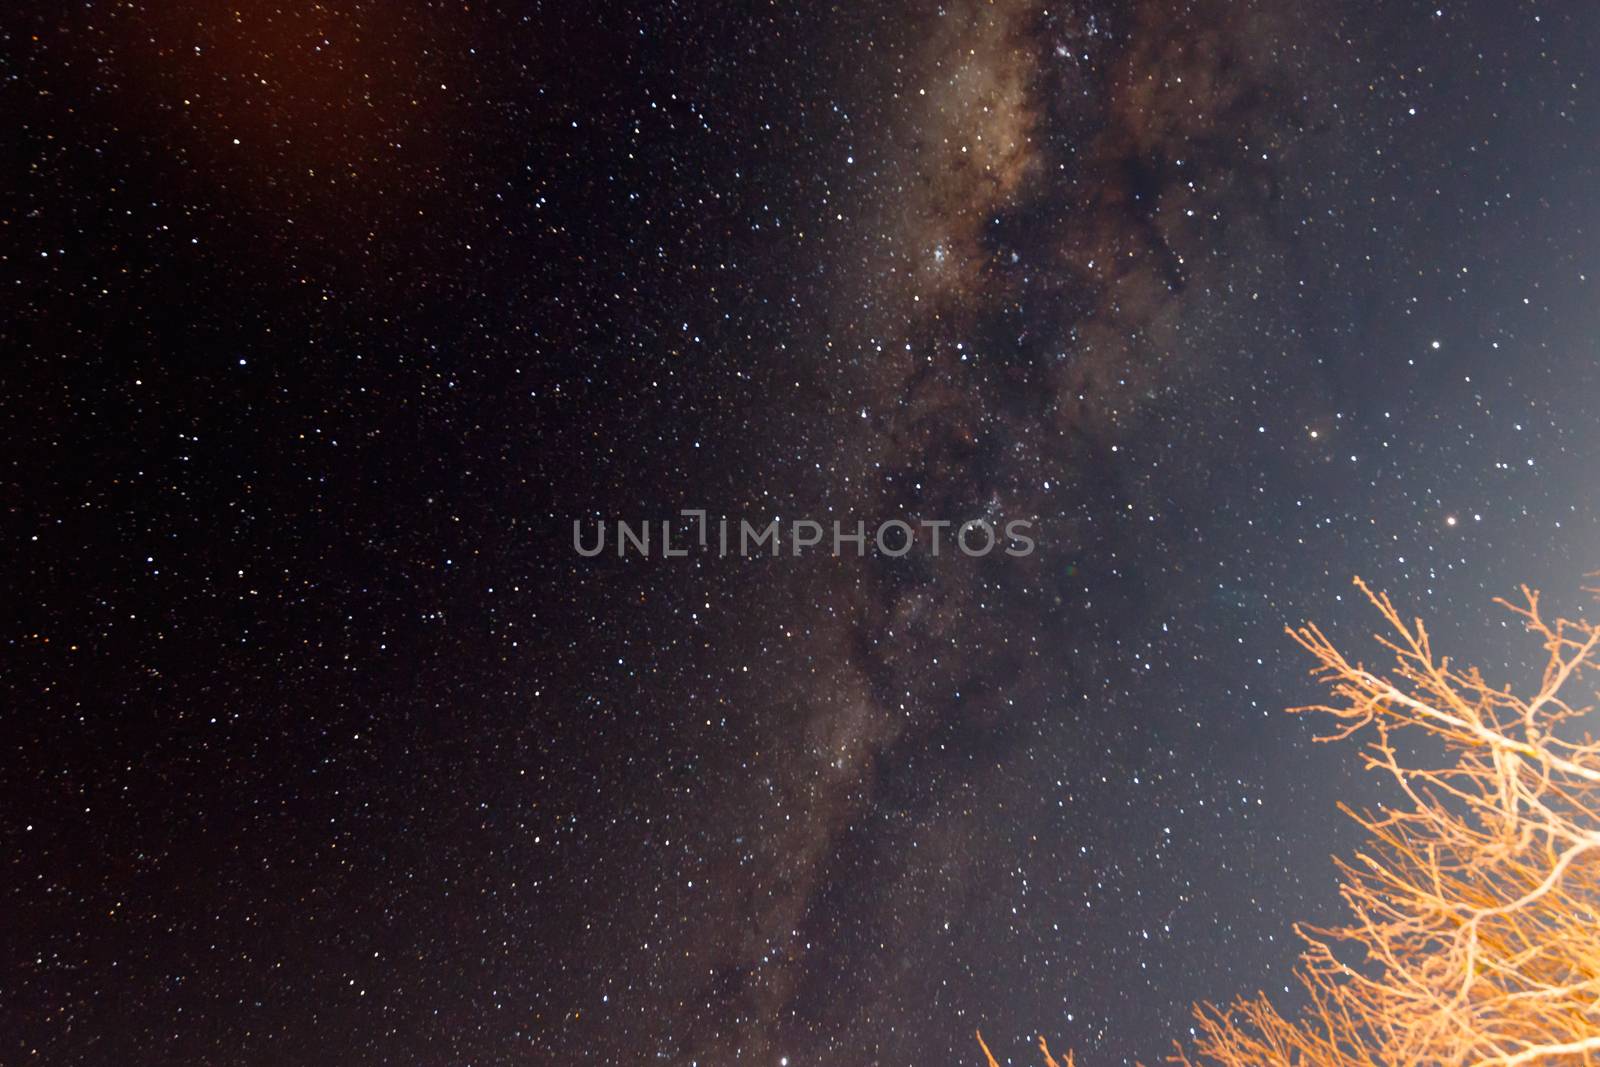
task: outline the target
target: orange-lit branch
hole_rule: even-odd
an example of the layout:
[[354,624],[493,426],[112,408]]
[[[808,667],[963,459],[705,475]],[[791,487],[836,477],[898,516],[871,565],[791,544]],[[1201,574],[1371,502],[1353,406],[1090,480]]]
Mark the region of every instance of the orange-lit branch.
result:
[[1314,672],[1332,691],[1329,702],[1295,710],[1331,719],[1330,741],[1366,734],[1365,765],[1391,777],[1399,802],[1376,813],[1346,810],[1365,830],[1369,843],[1350,860],[1337,861],[1348,919],[1340,926],[1296,928],[1305,945],[1298,970],[1307,1006],[1286,1018],[1264,995],[1196,1008],[1198,1039],[1192,1052],[1179,1046],[1170,1062],[1221,1067],[1364,1067],[1434,1063],[1505,1067],[1536,1063],[1600,1063],[1600,741],[1583,726],[1593,707],[1575,700],[1572,690],[1600,665],[1600,627],[1581,620],[1545,620],[1537,594],[1524,587],[1520,603],[1501,601],[1541,643],[1545,660],[1537,686],[1523,696],[1435,655],[1424,623],[1404,621],[1390,600],[1356,581],[1387,625],[1379,642],[1395,659],[1386,673],[1350,662],[1314,624],[1288,631],[1316,660]]

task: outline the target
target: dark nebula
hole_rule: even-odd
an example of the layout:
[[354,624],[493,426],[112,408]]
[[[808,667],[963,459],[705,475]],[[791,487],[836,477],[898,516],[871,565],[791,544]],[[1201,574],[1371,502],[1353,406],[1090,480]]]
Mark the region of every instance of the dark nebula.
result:
[[[386,5],[127,3],[21,8],[7,18],[3,392],[10,587],[0,783],[0,1062],[24,1064],[927,1064],[976,1062],[975,1026],[1020,1064],[1039,1031],[1089,1062],[1152,1061],[1188,1032],[1189,1005],[1290,984],[1294,920],[1332,913],[1333,853],[1351,840],[1334,802],[1375,797],[1370,779],[1281,710],[1309,692],[1281,626],[1310,617],[1352,640],[1370,628],[1346,592],[1358,572],[1508,674],[1484,609],[1521,580],[1564,594],[1600,562],[1596,221],[1600,221],[1600,11],[1581,3],[1377,5],[1286,0],[1044,4],[1015,0],[792,6],[397,3]],[[753,521],[1032,520],[1031,555],[578,556],[572,522],[682,520],[683,508]]]

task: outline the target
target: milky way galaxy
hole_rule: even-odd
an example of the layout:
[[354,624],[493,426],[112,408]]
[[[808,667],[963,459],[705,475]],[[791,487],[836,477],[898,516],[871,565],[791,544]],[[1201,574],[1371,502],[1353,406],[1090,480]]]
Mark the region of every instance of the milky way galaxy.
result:
[[[1333,807],[1372,786],[1280,710],[1307,692],[1283,624],[1352,625],[1352,572],[1442,615],[1466,618],[1520,580],[1567,588],[1596,561],[1596,213],[1600,15],[1578,4],[1365,5],[1288,0],[956,1],[818,6],[389,5],[99,4],[25,14],[9,37],[14,146],[5,253],[6,530],[13,569],[0,808],[6,851],[0,1060],[13,1063],[921,1064],[975,1062],[974,1028],[1021,1064],[1039,1031],[1091,1062],[1149,1061],[1187,1033],[1189,1005],[1288,983],[1295,921],[1335,907],[1330,854],[1350,836]],[[1032,522],[1032,553],[843,552],[580,556],[573,523],[667,522],[690,544],[689,511],[753,522]]]

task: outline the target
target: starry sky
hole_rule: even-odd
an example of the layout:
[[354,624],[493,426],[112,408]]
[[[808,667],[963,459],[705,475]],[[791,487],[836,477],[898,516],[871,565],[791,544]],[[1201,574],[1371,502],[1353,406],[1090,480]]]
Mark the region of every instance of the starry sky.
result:
[[[975,1062],[977,1026],[1005,1063],[1029,1063],[1034,1032],[1099,1064],[1160,1056],[1198,999],[1285,988],[1295,951],[1290,922],[1334,915],[1332,853],[1354,841],[1334,802],[1381,800],[1378,785],[1283,708],[1312,694],[1281,627],[1312,617],[1352,649],[1372,627],[1350,596],[1355,573],[1438,622],[1439,642],[1511,680],[1525,660],[1488,601],[1528,580],[1562,600],[1600,560],[1600,148],[1600,9],[1579,0],[1367,4],[1346,0],[905,0],[835,4],[92,1],[9,9],[0,29],[7,193],[0,217],[0,421],[6,580],[0,714],[0,1062],[22,1064],[950,1064]],[[579,557],[572,522],[674,519],[682,508],[746,519],[1032,518],[1038,549],[1028,556]]]

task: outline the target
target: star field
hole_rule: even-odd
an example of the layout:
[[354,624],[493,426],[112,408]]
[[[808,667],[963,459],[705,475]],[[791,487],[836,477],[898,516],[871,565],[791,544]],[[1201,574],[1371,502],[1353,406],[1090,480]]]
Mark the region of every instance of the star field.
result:
[[[1150,1062],[1188,1033],[1190,1004],[1290,985],[1295,922],[1336,907],[1331,854],[1354,839],[1334,803],[1381,801],[1380,784],[1283,709],[1311,690],[1282,626],[1311,618],[1353,645],[1372,628],[1349,586],[1355,573],[1437,624],[1440,646],[1515,678],[1490,601],[1526,580],[1558,599],[1598,564],[1600,221],[1600,11],[1565,2],[1364,5],[1303,0],[702,5],[96,2],[15,10],[3,31],[9,167],[0,253],[6,618],[0,736],[0,1062],[48,1064],[915,1064],[976,1062],[978,1026],[1004,1063],[1031,1063],[1033,1033],[1094,1063]],[[573,521],[681,520],[683,508],[755,520],[1034,519],[1032,555],[578,556]]]

